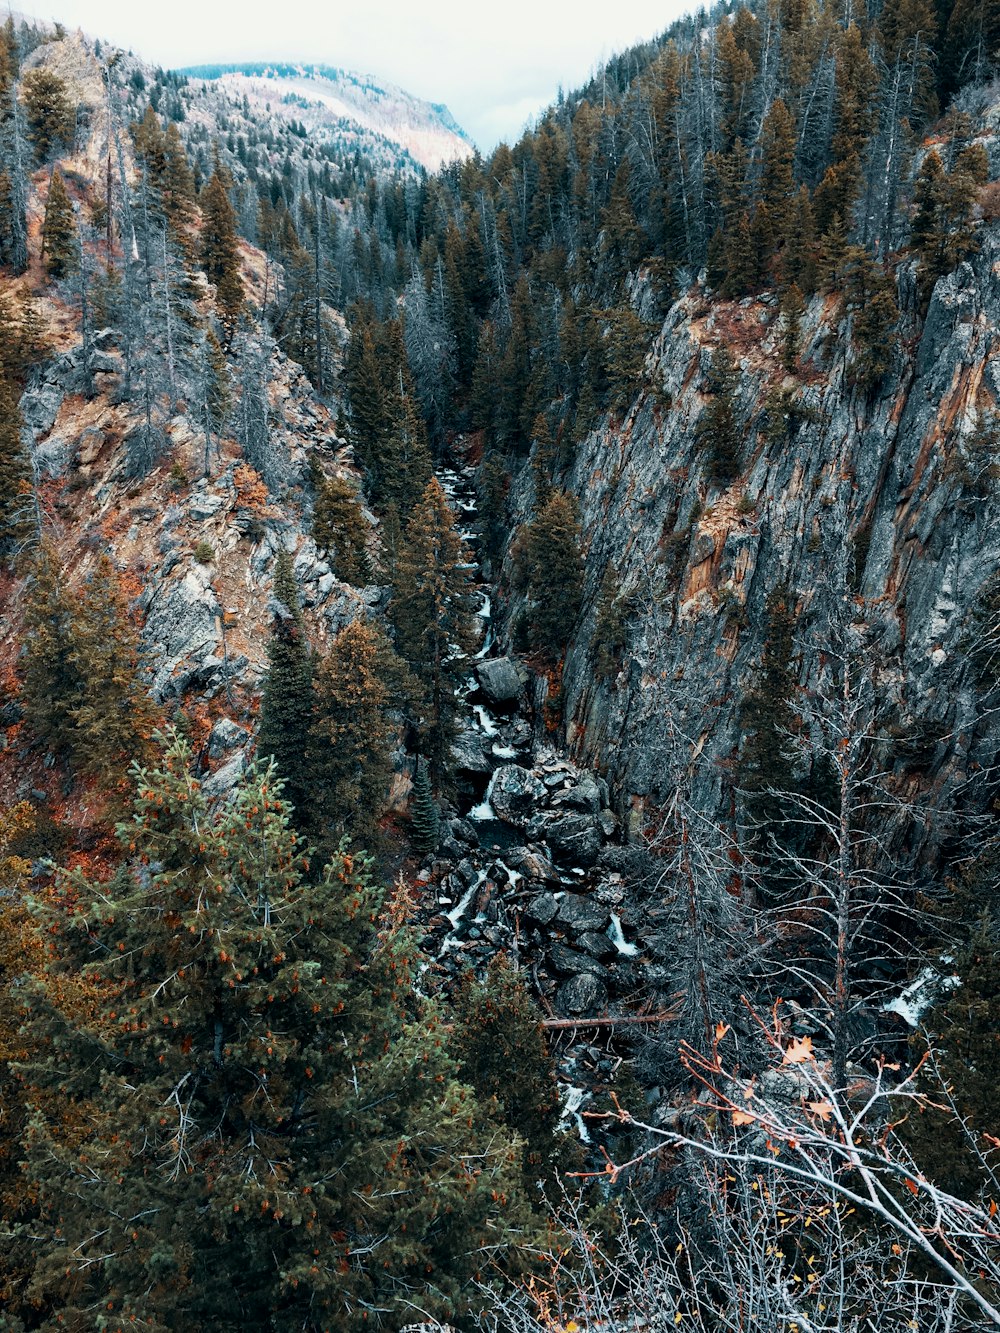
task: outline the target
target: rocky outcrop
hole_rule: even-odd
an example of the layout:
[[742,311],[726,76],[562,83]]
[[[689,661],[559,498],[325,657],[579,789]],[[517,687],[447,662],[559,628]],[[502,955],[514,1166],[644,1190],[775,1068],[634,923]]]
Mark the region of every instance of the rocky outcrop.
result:
[[[605,423],[580,443],[565,483],[579,499],[587,564],[584,610],[562,680],[568,743],[576,760],[607,775],[622,815],[669,799],[680,749],[697,807],[727,818],[732,808],[733,762],[740,743],[740,704],[763,653],[768,597],[786,587],[798,616],[795,652],[803,692],[821,684],[822,656],[846,596],[866,645],[865,660],[892,734],[920,736],[919,754],[905,744],[886,754],[896,791],[919,796],[929,816],[917,826],[888,816],[886,831],[904,868],[932,861],[956,802],[986,805],[990,788],[975,790],[970,777],[991,767],[1000,748],[1000,714],[985,708],[966,653],[987,586],[1000,568],[999,487],[962,483],[962,452],[979,421],[989,421],[1000,393],[994,329],[1000,324],[1000,235],[986,225],[979,254],[938,283],[922,323],[916,310],[912,264],[898,270],[902,333],[881,389],[866,398],[850,385],[843,351],[851,335],[833,298],[814,298],[804,318],[802,356],[794,376],[781,367],[782,322],[775,297],[726,302],[695,287],[673,305],[649,354],[646,372],[650,385],[619,423]],[[708,373],[716,347],[727,346],[741,369],[736,411],[745,439],[741,478],[726,488],[712,482],[698,424],[709,397]],[[598,677],[593,653],[599,589],[608,568],[614,573],[627,644],[610,670]],[[590,835],[569,825],[549,840],[554,856],[590,858]],[[531,517],[530,463],[526,463],[510,490],[516,525]],[[508,631],[520,608],[516,596],[497,610]]]

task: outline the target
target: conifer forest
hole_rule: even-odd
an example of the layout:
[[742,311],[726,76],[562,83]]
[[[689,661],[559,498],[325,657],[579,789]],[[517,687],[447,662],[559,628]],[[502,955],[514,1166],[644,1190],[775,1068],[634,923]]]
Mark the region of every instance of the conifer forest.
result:
[[985,0],[724,0],[611,57],[508,144],[477,149],[445,107],[329,65],[152,65],[103,34],[11,15],[0,27],[0,1333],[983,1333],[1000,1329],[1000,4]]

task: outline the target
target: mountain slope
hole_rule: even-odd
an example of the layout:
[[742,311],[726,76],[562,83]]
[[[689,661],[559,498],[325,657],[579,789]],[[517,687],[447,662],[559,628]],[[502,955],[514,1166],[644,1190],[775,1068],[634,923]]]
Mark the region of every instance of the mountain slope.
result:
[[445,106],[422,101],[392,84],[326,65],[254,64],[194,66],[177,71],[191,79],[216,82],[237,103],[247,98],[256,115],[286,118],[304,124],[314,142],[351,144],[353,138],[364,152],[369,136],[397,145],[402,151],[401,166],[408,159],[431,171],[469,157],[475,149]]

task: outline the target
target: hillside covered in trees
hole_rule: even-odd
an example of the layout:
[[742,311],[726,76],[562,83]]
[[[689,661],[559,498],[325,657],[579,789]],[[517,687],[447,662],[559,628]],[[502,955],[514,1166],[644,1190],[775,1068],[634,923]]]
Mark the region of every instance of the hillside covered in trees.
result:
[[[518,141],[426,173],[413,143],[310,97],[380,102],[386,91],[322,66],[159,70],[81,33],[8,21],[0,34],[0,1329],[403,1330],[975,1333],[1000,1326],[1000,882],[998,878],[1000,361],[1000,15],[984,4],[756,2],[687,16],[553,105]],[[392,92],[426,126],[462,142],[445,111]]]

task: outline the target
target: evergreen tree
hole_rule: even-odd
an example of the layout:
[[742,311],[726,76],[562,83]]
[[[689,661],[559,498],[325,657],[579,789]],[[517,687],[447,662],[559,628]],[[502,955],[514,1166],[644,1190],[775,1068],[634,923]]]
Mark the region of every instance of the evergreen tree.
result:
[[518,561],[521,577],[526,587],[528,600],[524,630],[530,647],[555,665],[564,656],[581,607],[583,587],[583,567],[580,526],[575,501],[563,492],[553,491],[546,504],[518,539]]
[[475,641],[469,585],[470,555],[461,540],[445,494],[436,477],[431,479],[410,518],[398,563],[393,597],[389,612],[395,630],[397,648],[420,683],[422,695],[422,750],[429,763],[431,780],[439,785],[446,778],[457,710],[455,691],[468,672],[468,656]]
[[496,1104],[503,1122],[524,1139],[523,1175],[526,1192],[534,1193],[539,1181],[552,1186],[558,1173],[568,1168],[572,1154],[565,1132],[560,1129],[561,1101],[555,1070],[539,1012],[520,975],[503,953],[493,958],[483,981],[478,981],[471,969],[464,974],[455,997],[454,1051],[462,1078],[472,1086],[481,1105]]
[[[438,809],[434,799],[427,767],[419,763],[414,777],[411,803],[410,840],[415,851],[421,856],[431,855],[437,848],[440,835],[439,829],[440,823]],[[467,1073],[463,1071],[463,1077],[467,1077]]]
[[48,275],[58,281],[78,269],[80,260],[79,240],[73,207],[60,171],[54,171],[49,185],[42,236],[42,252]]
[[142,664],[136,632],[117,585],[110,559],[104,554],[84,586],[73,623],[71,661],[83,683],[82,696],[72,711],[72,753],[75,766],[84,774],[100,778],[106,787],[119,786],[131,761],[141,758],[156,721],[153,705],[139,678]]
[[308,760],[312,822],[319,836],[335,843],[346,833],[371,851],[377,846],[378,825],[392,773],[393,729],[388,715],[392,702],[390,683],[394,673],[398,679],[400,663],[392,663],[393,651],[379,630],[357,619],[337,634],[314,674],[314,704]]
[[962,259],[978,247],[970,221],[977,187],[975,161],[960,158],[953,173],[946,173],[938,153],[932,150],[925,157],[917,177],[914,192],[915,213],[911,230],[911,244],[918,254],[920,284],[926,302],[937,279],[954,270]]
[[[190,772],[190,752],[173,740],[153,770],[137,770],[134,812],[118,833],[124,863],[113,881],[93,881],[80,871],[63,876],[59,898],[32,906],[52,960],[30,997],[29,1059],[19,1067],[34,1114],[23,1150],[35,1205],[33,1292],[50,1300],[60,1327],[91,1328],[95,1309],[107,1324],[224,1333],[251,1328],[393,1330],[411,1318],[414,1305],[430,1317],[462,1317],[485,1244],[508,1245],[523,1210],[516,1196],[517,1148],[486,1117],[456,1073],[439,1013],[415,994],[417,951],[411,934],[391,916],[378,931],[380,897],[360,860],[338,852],[321,873],[308,875],[273,768],[252,770],[225,805],[214,810]],[[96,984],[96,1002],[88,1013],[67,1009],[62,986],[82,969]],[[83,1128],[70,1136],[50,1109],[53,1090]]]
[[313,657],[302,613],[291,557],[286,550],[280,550],[276,559],[271,601],[272,625],[267,649],[268,668],[263,684],[257,746],[261,758],[273,758],[284,783],[284,789],[300,827],[306,826],[311,814],[312,792],[305,759],[308,749],[313,720]]
[[778,239],[784,239],[789,233],[793,218],[791,206],[795,190],[793,167],[796,148],[796,140],[794,118],[782,98],[776,98],[769,108],[762,127],[763,157],[761,180],[761,198],[771,217]]
[[895,343],[895,328],[899,313],[895,296],[895,285],[892,276],[877,266],[869,251],[863,247],[851,247],[847,250],[843,267],[844,297],[846,307],[852,318],[851,335],[853,359],[848,371],[850,379],[864,393],[871,393],[881,382],[890,365]]
[[19,405],[19,393],[4,364],[0,361],[0,561],[11,563],[27,541],[33,529],[33,479],[30,459],[22,441],[22,420]]
[[709,376],[709,386],[712,396],[697,425],[697,439],[708,452],[711,476],[716,482],[729,483],[739,475],[740,465],[741,440],[736,417],[736,397],[739,385],[739,372],[727,348],[721,345],[714,351]]
[[81,676],[76,655],[76,625],[77,599],[69,587],[56,549],[50,541],[43,540],[35,556],[29,580],[25,606],[24,629],[23,692],[28,726],[42,743],[65,759],[73,752],[75,713],[83,699],[85,683]]
[[230,339],[235,329],[244,303],[244,292],[240,269],[236,216],[230,197],[231,179],[217,160],[212,175],[201,196],[202,222],[202,263],[208,279],[216,288],[216,305],[220,320]]
[[72,144],[75,131],[76,113],[68,95],[67,84],[57,75],[48,69],[34,69],[25,74],[22,83],[22,92],[26,113],[28,132],[35,149],[37,160],[41,163],[47,162],[52,156]]
[[367,550],[367,543],[370,531],[353,488],[345,479],[338,477],[327,479],[317,470],[314,477],[316,498],[314,503],[312,533],[318,548],[330,556],[336,577],[361,588],[371,581],[372,570]]

